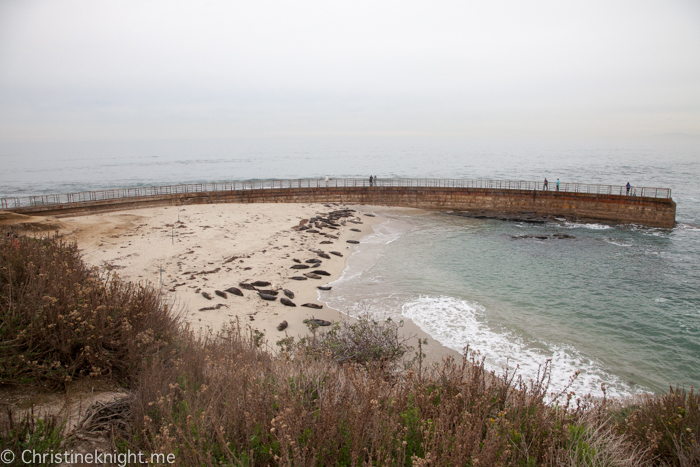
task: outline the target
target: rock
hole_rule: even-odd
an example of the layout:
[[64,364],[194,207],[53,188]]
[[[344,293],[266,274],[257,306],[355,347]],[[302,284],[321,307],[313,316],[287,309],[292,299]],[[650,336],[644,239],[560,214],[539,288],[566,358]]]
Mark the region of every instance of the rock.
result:
[[312,303],[306,303],[301,305],[302,307],[306,307],[316,309],[322,309],[323,307],[324,306]]
[[332,286],[318,286],[317,288],[321,290],[327,291],[332,289]]
[[341,257],[343,257],[343,254],[339,252],[335,251],[330,251],[331,254]]
[[330,326],[332,323],[328,321],[320,319],[313,318],[311,319],[307,319],[302,322],[307,323],[312,322],[320,326]]
[[326,271],[322,270],[318,269],[320,270],[314,270],[313,273],[324,276],[330,276],[331,274]]
[[258,290],[258,292],[263,294],[276,296],[279,292],[275,290],[268,289],[266,290]]
[[272,301],[276,300],[276,297],[277,296],[265,294],[259,293],[258,294],[263,300]]
[[280,331],[282,331],[288,327],[288,324],[286,320],[284,320],[277,326],[277,330]]
[[252,284],[240,282],[239,285],[242,289],[251,290],[256,291],[254,290],[258,290]]
[[216,289],[214,293],[219,296],[226,299],[227,298],[227,294],[224,292]]
[[201,292],[201,295],[208,300],[212,300],[212,299],[211,295],[207,292]]
[[293,299],[295,296],[293,292],[287,289],[283,289],[283,292],[288,298]]
[[282,297],[280,300],[280,302],[286,306],[292,307],[296,307],[296,304],[295,304],[290,300],[287,298]]
[[225,291],[234,295],[243,296],[243,294],[241,290],[235,287],[231,287],[227,289],[225,289]]
[[307,278],[302,276],[293,276],[291,277],[290,278],[290,279],[295,280],[307,280]]
[[354,244],[358,244],[361,242],[354,240],[348,240],[345,242],[349,243]]
[[312,279],[322,279],[322,276],[312,273],[305,273],[304,276],[305,276]]
[[361,231],[360,229],[352,228],[349,230],[356,232],[361,232]]
[[258,287],[265,287],[271,285],[271,283],[267,281],[256,281],[252,283],[253,286]]
[[303,264],[297,264],[292,266],[291,265],[291,269],[306,269],[310,267],[310,266]]

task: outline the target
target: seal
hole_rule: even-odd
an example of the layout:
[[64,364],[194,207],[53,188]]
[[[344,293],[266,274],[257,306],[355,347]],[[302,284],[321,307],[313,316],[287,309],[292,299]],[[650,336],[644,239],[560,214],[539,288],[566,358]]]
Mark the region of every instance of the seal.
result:
[[243,294],[241,290],[235,287],[229,287],[231,288],[225,289],[225,291],[234,295],[241,296],[243,296]]
[[293,299],[295,296],[295,294],[291,291],[287,289],[283,289],[283,292],[288,298]]
[[220,290],[215,290],[215,294],[225,299],[227,298],[227,294],[224,292]]
[[311,271],[313,272],[313,273],[324,276],[330,276],[331,274],[326,271],[318,269],[318,270]]
[[287,298],[282,297],[280,300],[281,303],[286,306],[292,307],[296,307],[296,303],[295,305],[292,301]]
[[317,288],[321,290],[327,291],[332,289],[332,286],[318,286]]
[[347,243],[355,244],[359,244],[361,242],[354,240],[346,240]]
[[259,293],[258,294],[263,300],[272,301],[276,300],[276,297],[277,296],[265,294]]
[[271,283],[267,281],[255,281],[250,284],[256,287],[265,287],[271,285]]
[[314,323],[318,325],[319,326],[330,326],[332,323],[328,321],[320,319],[312,318],[311,319],[307,319],[302,322],[307,323]]
[[312,303],[306,303],[301,305],[302,307],[306,307],[316,309],[322,309],[323,307],[324,306]]
[[286,320],[284,320],[277,326],[277,330],[280,331],[282,331],[288,327],[288,324]]
[[302,276],[293,276],[291,277],[290,278],[290,279],[295,280],[307,280],[307,278]]
[[207,292],[201,292],[201,295],[208,300],[212,300],[212,299],[211,295]]

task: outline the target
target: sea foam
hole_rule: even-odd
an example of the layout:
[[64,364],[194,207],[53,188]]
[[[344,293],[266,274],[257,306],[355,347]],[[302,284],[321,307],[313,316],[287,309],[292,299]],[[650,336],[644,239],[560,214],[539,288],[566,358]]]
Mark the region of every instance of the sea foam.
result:
[[446,296],[437,297],[422,296],[402,306],[402,315],[411,320],[440,343],[462,353],[467,345],[470,351],[476,351],[483,357],[488,368],[502,375],[507,366],[510,374],[517,366],[517,372],[525,380],[532,380],[537,377],[538,371],[551,359],[551,380],[549,389],[550,393],[558,393],[565,389],[571,378],[578,370],[580,373],[569,389],[579,395],[590,394],[596,397],[603,397],[602,385],[604,382],[608,397],[621,397],[646,392],[642,388],[621,380],[616,376],[605,371],[601,362],[583,355],[573,347],[565,344],[555,344],[538,341],[526,342],[515,333],[498,331],[488,325],[487,312],[481,305]]

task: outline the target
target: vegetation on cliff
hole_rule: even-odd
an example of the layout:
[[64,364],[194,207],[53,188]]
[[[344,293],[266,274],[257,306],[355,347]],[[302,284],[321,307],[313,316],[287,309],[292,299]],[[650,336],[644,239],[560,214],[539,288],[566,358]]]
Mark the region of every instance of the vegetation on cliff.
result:
[[[548,390],[549,367],[543,367],[537,381],[523,381],[514,374],[495,375],[485,369],[483,360],[474,354],[426,367],[419,349],[416,354],[398,334],[399,323],[361,320],[358,325],[340,324],[327,333],[315,330],[306,339],[286,339],[269,348],[263,337],[234,323],[216,334],[196,334],[180,323],[158,293],[150,287],[125,283],[115,277],[103,277],[82,262],[76,246],[56,238],[25,238],[0,244],[0,383],[24,388],[42,385],[61,390],[69,380],[84,378],[112,378],[131,392],[102,419],[104,432],[116,448],[175,454],[179,465],[505,465],[524,466],[547,465],[699,465],[700,395],[692,390],[672,389],[668,394],[623,401],[595,400],[564,392],[557,397]],[[54,417],[36,419],[32,413],[9,407],[0,417],[0,446],[18,449],[24,446],[69,447],[72,437],[60,430],[62,423]]]

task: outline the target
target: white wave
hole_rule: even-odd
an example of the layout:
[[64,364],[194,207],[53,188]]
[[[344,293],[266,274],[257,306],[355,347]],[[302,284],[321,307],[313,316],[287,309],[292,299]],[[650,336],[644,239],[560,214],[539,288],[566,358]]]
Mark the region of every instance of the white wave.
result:
[[528,343],[514,333],[493,331],[487,323],[486,310],[481,306],[451,297],[436,297],[423,296],[402,306],[402,314],[413,321],[422,329],[443,345],[461,353],[468,344],[470,349],[480,352],[490,370],[502,373],[506,365],[511,369],[518,367],[518,373],[526,380],[536,379],[539,368],[551,359],[552,373],[550,391],[557,393],[564,389],[577,370],[581,372],[570,389],[579,394],[590,394],[597,397],[602,397],[601,384],[605,383],[608,397],[621,397],[643,392],[640,388],[631,386],[605,370],[601,362],[584,356],[573,347],[563,344],[552,344],[539,341]]
[[569,222],[565,222],[560,226],[563,228],[568,228],[572,229],[575,228],[585,228],[593,230],[603,230],[612,229],[613,227],[609,225],[600,224],[596,223],[583,223]]
[[679,223],[676,225],[676,229],[681,230],[695,232],[700,231],[700,227],[699,227],[695,225],[684,223]]
[[631,247],[632,245],[633,244],[629,244],[619,243],[610,238],[607,237],[603,240],[607,243],[618,246],[623,247]]

